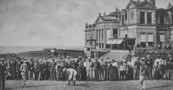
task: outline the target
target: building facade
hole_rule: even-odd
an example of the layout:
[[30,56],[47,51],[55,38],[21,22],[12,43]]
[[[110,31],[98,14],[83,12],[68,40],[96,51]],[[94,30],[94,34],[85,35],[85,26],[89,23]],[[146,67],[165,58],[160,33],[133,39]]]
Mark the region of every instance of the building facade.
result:
[[130,1],[127,6],[125,10],[122,11],[122,16],[120,30],[120,37],[122,38],[126,36],[127,38],[131,38],[135,39],[135,42],[129,44],[133,45],[141,45],[143,47],[150,46],[154,44],[152,43],[156,43],[156,20],[155,16],[156,14],[156,10],[155,1],[154,0],[146,1],[148,0],[142,1],[134,1],[130,0]]
[[90,49],[102,49],[102,50],[110,48],[114,48],[113,43],[112,45],[113,40],[118,39],[119,37],[119,33],[118,35],[119,31],[117,30],[119,30],[121,15],[120,11],[117,8],[115,12],[111,12],[111,13],[107,15],[104,12],[104,16],[103,14],[102,16],[100,12],[99,15],[94,24],[86,24],[85,37],[85,46],[89,48]]
[[108,49],[127,49],[132,48],[136,46],[140,46],[144,48],[147,47],[152,47],[156,44],[161,44],[164,42],[168,41],[173,40],[173,5],[169,4],[167,8],[165,9],[160,8],[156,7],[155,0],[140,0],[134,1],[136,0],[130,0],[125,9],[121,10],[116,9],[116,11],[109,14],[107,15],[105,14],[101,15],[100,13],[94,24],[86,24],[85,33],[85,45],[88,50],[99,49],[103,50]]

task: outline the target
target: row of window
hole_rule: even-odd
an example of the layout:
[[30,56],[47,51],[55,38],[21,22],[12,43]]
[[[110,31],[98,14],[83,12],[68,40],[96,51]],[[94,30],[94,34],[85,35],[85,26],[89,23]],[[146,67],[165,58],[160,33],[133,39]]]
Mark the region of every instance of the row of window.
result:
[[96,46],[99,48],[104,48],[104,43],[96,43]]
[[[152,24],[152,12],[140,12],[140,24]],[[127,13],[124,14],[126,15],[122,15],[122,25],[126,24],[125,23],[126,20],[127,22]],[[134,16],[134,12],[131,12],[130,15],[132,20],[133,20],[135,15]],[[146,13],[148,14],[145,14]],[[146,15],[147,15],[147,16],[146,17]],[[145,19],[146,18],[148,19]]]
[[[152,24],[152,12],[140,12],[140,24]],[[145,14],[146,13],[148,14]],[[145,16],[146,15],[148,16]],[[145,19],[146,18],[148,19]]]
[[104,30],[102,29],[98,30],[96,30],[96,40],[100,42],[103,41],[104,41]]
[[[173,14],[169,17],[169,15],[162,13],[158,13],[157,20],[157,24],[163,25],[167,24],[173,24],[173,18]],[[172,18],[171,20],[170,18],[171,16]],[[168,22],[165,22],[166,21]],[[172,23],[171,23],[171,22],[172,22]]]
[[[140,12],[140,18],[139,16],[140,20],[139,23],[142,24],[152,24],[152,12]],[[157,19],[157,24],[159,24],[164,25],[165,23],[165,19],[168,21],[172,22],[173,25],[173,14],[169,17],[170,16],[165,16],[165,14],[163,13],[157,13],[160,14],[156,17]],[[122,25],[126,24],[125,23],[126,20],[127,22],[127,13],[124,15],[122,15]],[[131,18],[130,16],[131,20],[133,20],[135,15],[134,16],[134,12],[131,12],[130,14]],[[170,19],[169,21],[170,17],[172,17],[171,21]]]
[[154,41],[154,37],[153,33],[141,33],[140,36],[140,42],[153,42]]

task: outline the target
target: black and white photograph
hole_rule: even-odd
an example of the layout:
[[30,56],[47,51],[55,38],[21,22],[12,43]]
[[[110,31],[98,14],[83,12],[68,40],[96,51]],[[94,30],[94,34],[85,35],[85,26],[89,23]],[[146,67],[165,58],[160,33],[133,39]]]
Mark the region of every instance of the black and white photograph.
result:
[[173,90],[173,0],[0,0],[0,90]]

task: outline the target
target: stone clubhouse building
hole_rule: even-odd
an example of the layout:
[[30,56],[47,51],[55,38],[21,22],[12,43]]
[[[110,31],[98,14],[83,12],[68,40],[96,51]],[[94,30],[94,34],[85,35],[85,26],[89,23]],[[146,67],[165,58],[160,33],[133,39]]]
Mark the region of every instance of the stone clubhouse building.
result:
[[[92,51],[96,51],[117,50],[125,50],[129,48],[129,47],[133,48],[139,45],[144,48],[148,47],[152,47],[156,44],[162,45],[163,42],[171,41],[172,40],[173,42],[173,4],[172,6],[170,2],[166,9],[160,8],[156,6],[156,0],[129,0],[129,2],[125,8],[121,10],[120,11],[117,7],[115,11],[108,14],[104,13],[104,14],[99,13],[98,17],[97,18],[93,24],[90,24],[86,23],[85,30],[85,45],[86,51],[90,51],[90,56],[92,56]],[[94,54],[93,54],[95,56],[99,56]]]

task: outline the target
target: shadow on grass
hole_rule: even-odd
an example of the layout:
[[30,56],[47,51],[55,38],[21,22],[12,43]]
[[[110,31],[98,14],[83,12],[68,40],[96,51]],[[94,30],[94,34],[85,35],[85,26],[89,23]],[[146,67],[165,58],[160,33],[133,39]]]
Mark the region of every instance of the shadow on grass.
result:
[[54,86],[59,85],[57,84],[45,84],[43,85],[36,85],[23,87],[22,86],[20,87],[8,88],[4,89],[7,90],[20,89],[28,88],[39,87]]
[[171,86],[172,85],[161,85],[163,86],[158,86],[147,88],[147,90],[151,90],[159,88],[163,88]]
[[85,83],[79,84],[77,82],[75,86],[74,86],[71,84],[72,85],[62,84],[48,84],[38,85],[34,85],[30,86],[32,85],[24,87],[20,86],[20,87],[6,88],[5,90],[8,90],[19,89],[32,88],[37,87],[35,88],[40,87],[54,86],[61,86],[65,88],[68,87],[76,87],[76,86],[79,87],[77,86],[82,87],[89,88],[91,85],[87,83]]

